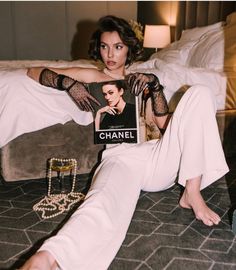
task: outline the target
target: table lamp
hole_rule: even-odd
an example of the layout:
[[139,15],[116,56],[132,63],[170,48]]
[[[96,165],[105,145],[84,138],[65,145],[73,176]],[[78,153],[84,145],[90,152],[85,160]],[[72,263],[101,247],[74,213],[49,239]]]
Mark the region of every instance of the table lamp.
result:
[[156,52],[159,48],[163,48],[170,44],[170,26],[168,25],[146,25],[145,27],[144,36],[144,40],[143,47],[148,48],[155,48],[156,50]]

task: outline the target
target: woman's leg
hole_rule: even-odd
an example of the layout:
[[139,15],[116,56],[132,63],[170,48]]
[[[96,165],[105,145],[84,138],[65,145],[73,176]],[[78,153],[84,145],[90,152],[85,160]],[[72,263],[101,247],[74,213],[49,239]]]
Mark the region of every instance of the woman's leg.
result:
[[[180,102],[162,140],[142,144],[119,151],[124,145],[118,148],[118,153],[109,154],[113,149],[106,150],[105,158],[95,174],[92,187],[85,201],[56,236],[51,238],[42,246],[40,250],[48,251],[56,260],[63,270],[71,269],[106,270],[119,248],[125,236],[139,196],[140,190],[157,191],[165,189],[174,184],[178,172],[180,176],[180,183],[185,186],[187,179],[192,179],[197,176],[201,176],[198,189],[204,188],[227,172],[228,168],[225,161],[218,134],[216,123],[214,125],[214,112],[213,99],[206,88],[201,87],[200,95],[197,87],[192,87],[184,96]],[[191,147],[191,144],[196,144],[200,147]],[[49,253],[44,253],[45,260]]]
[[57,266],[58,266],[56,261],[54,257],[47,251],[41,251],[39,252],[38,252],[29,259],[20,270],[54,270],[58,269]]
[[200,193],[201,177],[197,177],[186,181],[185,189],[179,203],[181,207],[189,209],[193,209],[194,212],[197,219],[202,221],[205,225],[211,226],[215,224],[216,225],[220,222],[220,218],[218,214],[217,214],[208,207]]
[[180,184],[186,187],[180,205],[184,207],[192,208],[197,218],[202,220],[207,226],[219,223],[219,216],[207,207],[201,195],[200,190],[206,187],[221,177],[228,172],[228,167],[226,163],[220,139],[215,116],[216,109],[213,95],[207,87],[199,85],[189,88],[180,101],[163,137],[157,145],[153,155],[150,159],[149,163],[150,169],[150,175],[145,184],[144,189],[148,191],[153,191],[168,188],[173,182],[177,176]]
[[[146,149],[139,148],[134,151],[135,146],[124,150],[125,146],[117,147],[122,150],[117,153],[115,149],[110,149],[105,152],[105,157],[95,173],[91,189],[87,195],[85,201],[62,228],[57,235],[47,240],[39,250],[44,251],[43,256],[40,252],[36,254],[47,261],[50,259],[49,253],[56,260],[61,269],[66,270],[70,269],[91,270],[103,270],[107,269],[120,247],[124,239],[139,197],[142,183],[146,173],[145,168]],[[38,257],[34,257],[34,262],[37,258]]]

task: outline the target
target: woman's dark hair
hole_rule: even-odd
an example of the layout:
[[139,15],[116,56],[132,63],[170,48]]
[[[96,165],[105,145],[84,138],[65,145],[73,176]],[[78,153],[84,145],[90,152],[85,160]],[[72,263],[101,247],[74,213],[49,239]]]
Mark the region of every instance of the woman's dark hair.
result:
[[125,20],[115,16],[109,15],[103,17],[99,19],[98,24],[98,28],[93,34],[90,41],[88,53],[90,57],[91,58],[95,60],[102,60],[100,53],[100,42],[101,34],[105,32],[110,32],[117,31],[122,41],[128,48],[128,52],[126,61],[126,65],[130,65],[131,64],[136,60],[141,58],[142,56],[143,50],[141,42],[139,41],[131,27],[129,23]]
[[125,91],[126,87],[126,84],[124,80],[116,80],[112,81],[104,81],[102,84],[102,86],[107,85],[115,85],[119,91],[120,90],[123,88]]

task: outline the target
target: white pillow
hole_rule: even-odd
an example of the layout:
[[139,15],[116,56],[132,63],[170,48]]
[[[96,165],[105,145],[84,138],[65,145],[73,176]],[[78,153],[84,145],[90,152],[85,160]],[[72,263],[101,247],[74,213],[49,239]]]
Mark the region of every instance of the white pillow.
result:
[[181,65],[185,66],[187,61],[188,55],[190,51],[196,42],[197,41],[188,41],[180,40],[171,44],[167,47],[151,55],[150,59],[153,59],[158,58],[168,63],[172,63]]
[[218,30],[213,31],[209,33],[208,33],[200,39],[200,41],[196,43],[190,52],[188,57],[187,64],[191,67],[197,67],[209,69],[217,71],[223,71],[224,63],[224,33],[222,28],[220,31]]
[[202,36],[213,31],[217,29],[220,29],[223,24],[223,22],[219,22],[208,26],[192,28],[193,29],[184,30],[179,41],[176,41],[171,44],[165,48],[152,55],[151,55],[150,59],[153,59],[158,58],[168,63],[172,63],[181,65],[186,66],[189,55],[190,52],[193,47],[199,40]]
[[178,51],[177,49],[176,51],[176,42],[174,42],[172,43],[166,47],[151,55],[150,59],[154,59],[157,58],[167,62],[174,62],[175,64],[176,60],[178,62],[180,57]]
[[217,22],[217,23],[209,25],[210,26],[197,27],[190,29],[183,30],[180,40],[184,40],[193,41],[199,40],[202,36],[212,31],[219,29],[223,26],[224,22]]

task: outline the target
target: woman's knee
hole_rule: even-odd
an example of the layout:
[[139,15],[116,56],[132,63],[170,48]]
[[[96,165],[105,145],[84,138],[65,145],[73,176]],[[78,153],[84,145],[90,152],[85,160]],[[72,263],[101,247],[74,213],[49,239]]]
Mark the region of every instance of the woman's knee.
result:
[[188,91],[191,91],[194,95],[199,96],[199,97],[204,99],[207,98],[213,99],[215,98],[213,93],[211,89],[208,87],[204,85],[201,85],[197,84],[199,85],[194,85],[189,88]]
[[195,85],[191,87],[190,86],[189,91],[188,89],[190,96],[191,94],[194,100],[198,100],[201,104],[207,104],[203,106],[208,108],[212,107],[215,111],[216,109],[216,98],[212,90],[208,87],[204,85]]

